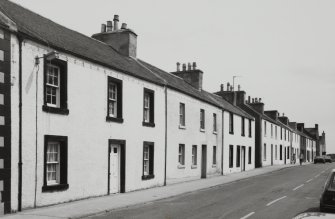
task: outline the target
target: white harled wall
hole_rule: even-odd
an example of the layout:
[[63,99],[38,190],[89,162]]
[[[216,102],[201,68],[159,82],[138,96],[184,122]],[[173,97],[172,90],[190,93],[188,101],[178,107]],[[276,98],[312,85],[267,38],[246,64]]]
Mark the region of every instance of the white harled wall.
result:
[[[222,110],[219,108],[191,97],[170,89],[168,89],[167,96],[167,166],[167,183],[172,183],[180,181],[184,181],[193,179],[197,179],[201,177],[201,165],[202,145],[207,145],[207,175],[220,174],[221,170],[222,140]],[[179,127],[179,107],[180,103],[185,103],[185,127]],[[179,144],[185,144],[185,165],[181,166],[178,162]],[[200,109],[205,109],[205,131],[200,131]],[[197,145],[197,166],[192,166],[192,145]],[[213,113],[216,113],[217,117],[217,132],[213,133]],[[217,161],[216,165],[213,165],[213,146],[217,147],[216,157]]]
[[[22,117],[23,167],[22,208],[28,208],[33,207],[36,200],[36,206],[47,205],[95,196],[107,195],[108,154],[108,139],[119,139],[126,140],[126,192],[155,186],[164,185],[164,130],[165,125],[164,116],[164,105],[165,101],[164,88],[123,74],[71,56],[60,52],[60,59],[68,61],[68,103],[69,115],[59,115],[42,111],[43,99],[43,60],[39,66],[39,70],[34,66],[35,56],[42,56],[52,49],[47,48],[29,41],[24,41],[22,51],[22,65],[23,69],[22,88],[23,99]],[[43,180],[44,144],[44,135],[57,135],[68,136],[68,181],[69,187],[66,191],[42,192]],[[106,122],[107,108],[107,75],[123,80],[123,123]],[[143,116],[143,87],[155,90],[155,128],[142,126]],[[149,141],[154,142],[154,178],[149,180],[142,180],[143,141]],[[18,119],[13,119],[13,151],[12,166],[17,168],[18,142]],[[16,38],[12,36],[13,60],[12,73],[17,76],[18,54],[18,46]],[[13,171],[12,190],[13,210],[17,209],[17,171]],[[18,79],[12,89],[13,115],[18,114]],[[35,115],[36,111],[35,103],[36,93],[36,75],[38,75],[37,108],[37,119]],[[37,171],[35,171],[35,164],[37,158]],[[35,192],[35,173],[37,179]]]
[[[223,166],[224,174],[228,174],[232,173],[241,172],[242,170],[242,164],[238,168],[236,164],[237,156],[237,146],[245,146],[246,150],[245,151],[245,171],[250,170],[255,168],[255,122],[256,121],[252,120],[252,130],[251,128],[252,134],[249,138],[249,120],[245,117],[245,136],[240,135],[242,132],[241,125],[242,127],[241,116],[234,114],[234,133],[232,134],[229,133],[229,122],[230,114],[228,111],[224,111],[224,134],[223,138],[224,144],[224,157],[223,162],[224,160]],[[233,145],[233,167],[229,167],[229,149],[230,145]],[[251,164],[248,163],[248,159],[249,147],[251,147],[252,154],[251,157]]]

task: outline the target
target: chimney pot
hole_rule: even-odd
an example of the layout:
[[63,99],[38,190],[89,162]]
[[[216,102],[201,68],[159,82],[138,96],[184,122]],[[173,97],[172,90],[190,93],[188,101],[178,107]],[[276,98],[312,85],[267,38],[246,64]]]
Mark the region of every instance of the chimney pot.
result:
[[259,98],[259,99],[260,104],[262,99],[260,98]]
[[178,62],[176,63],[177,67],[177,72],[181,71],[180,70],[180,63]]
[[118,30],[118,29],[119,15],[114,15],[114,20],[113,18],[114,24],[114,30]]
[[102,24],[101,27],[101,33],[107,32],[106,31],[106,24]]
[[196,69],[197,65],[196,67],[196,62],[193,62],[193,70],[197,70]]
[[186,65],[187,64],[183,63],[182,68],[183,71],[186,71]]
[[189,71],[192,70],[191,67],[191,63],[188,63],[188,69]]
[[241,86],[239,84],[238,87],[238,91],[240,91]]
[[282,113],[283,118],[285,115],[285,113]]
[[222,83],[220,86],[220,90],[223,91],[224,91],[224,85]]
[[252,98],[252,103],[256,102],[255,101],[255,98]]
[[233,91],[233,86],[230,86],[230,91]]
[[109,32],[113,31],[113,25],[112,21],[107,21],[107,32]]
[[122,23],[121,29],[127,29],[127,24],[126,23]]
[[251,103],[251,98],[252,97],[248,96],[248,103]]

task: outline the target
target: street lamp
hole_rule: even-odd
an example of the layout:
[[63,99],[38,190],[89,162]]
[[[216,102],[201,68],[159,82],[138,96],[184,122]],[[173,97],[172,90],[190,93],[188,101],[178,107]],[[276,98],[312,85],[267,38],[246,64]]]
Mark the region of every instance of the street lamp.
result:
[[35,59],[35,65],[39,65],[40,64],[40,60],[38,59],[43,58],[44,58],[48,61],[50,61],[54,59],[58,59],[59,57],[59,53],[56,51],[52,51],[50,52],[45,55],[41,57],[36,56]]

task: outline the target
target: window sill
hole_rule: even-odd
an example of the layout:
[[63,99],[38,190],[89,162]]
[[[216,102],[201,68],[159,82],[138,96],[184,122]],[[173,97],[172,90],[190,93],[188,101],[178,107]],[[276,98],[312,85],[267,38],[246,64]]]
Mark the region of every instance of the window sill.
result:
[[176,167],[179,169],[185,169],[185,165],[182,165],[180,164]]
[[179,125],[179,129],[186,129],[186,127],[182,125]]
[[51,113],[63,115],[67,115],[69,114],[69,110],[65,108],[60,108],[52,107],[45,105],[43,105],[42,108],[42,110],[48,113]]
[[66,190],[70,187],[69,186],[68,184],[58,184],[54,185],[44,185],[42,188],[42,192],[47,192],[62,191]]
[[213,164],[212,167],[213,168],[217,167],[217,165],[215,164]]
[[142,180],[146,180],[153,179],[154,178],[154,174],[149,174],[151,175],[142,175]]
[[234,134],[234,132],[229,131],[229,134]]
[[245,134],[241,134],[242,137],[245,137]]
[[191,165],[191,169],[197,169],[197,165]]
[[155,127],[155,123],[149,122],[142,122],[142,125],[148,127]]
[[213,131],[213,134],[217,135],[217,131]]
[[251,138],[253,137],[249,135],[249,138]]
[[200,128],[200,132],[205,132],[205,129]]
[[124,123],[123,122],[123,118],[116,118],[108,116],[106,118],[107,123],[108,122]]

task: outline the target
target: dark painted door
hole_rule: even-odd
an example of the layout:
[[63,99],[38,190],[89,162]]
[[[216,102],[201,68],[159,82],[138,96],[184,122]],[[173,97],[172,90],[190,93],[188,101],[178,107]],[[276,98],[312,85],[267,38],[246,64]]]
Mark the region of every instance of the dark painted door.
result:
[[207,145],[202,145],[202,149],[201,164],[201,178],[206,178],[207,172]]

